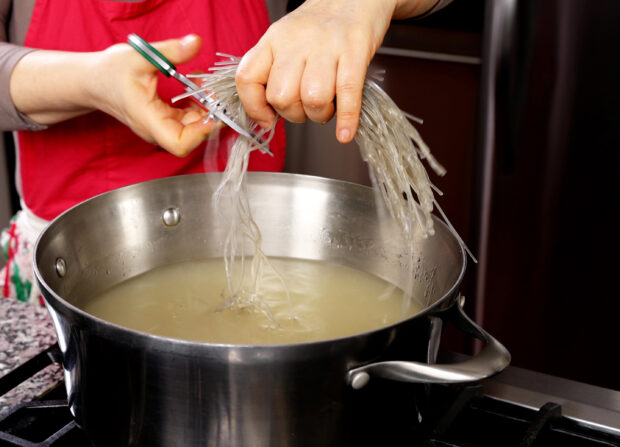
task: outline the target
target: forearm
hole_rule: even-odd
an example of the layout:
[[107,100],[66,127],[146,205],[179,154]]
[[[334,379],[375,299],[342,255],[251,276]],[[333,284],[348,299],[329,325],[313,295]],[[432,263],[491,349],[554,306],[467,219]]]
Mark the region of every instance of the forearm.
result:
[[95,110],[89,100],[91,96],[89,92],[88,83],[94,81],[93,68],[95,53],[80,53],[38,50],[27,54],[15,65],[10,81],[10,94],[16,108],[27,117],[40,124],[53,124]]
[[[184,109],[172,107],[161,99],[157,93],[158,73],[156,68],[127,44],[116,44],[102,51],[87,53],[48,51],[35,51],[24,56],[15,67],[10,82],[10,93],[17,109],[40,124],[53,124],[95,110],[104,112],[126,125],[144,140],[157,145],[178,156],[185,156],[207,137],[215,125],[212,120],[205,120],[206,111],[191,103]],[[188,35],[181,39],[173,39],[153,43],[154,47],[174,64],[183,64],[194,58],[200,50],[201,40],[197,35]]]

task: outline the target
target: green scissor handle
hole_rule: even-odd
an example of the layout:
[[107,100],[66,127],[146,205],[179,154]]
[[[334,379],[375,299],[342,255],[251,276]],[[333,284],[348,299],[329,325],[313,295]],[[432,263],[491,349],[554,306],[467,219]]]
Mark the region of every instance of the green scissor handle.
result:
[[162,54],[146,41],[136,34],[130,34],[128,37],[128,43],[143,56],[154,66],[166,76],[168,77],[173,76],[176,71],[176,67]]

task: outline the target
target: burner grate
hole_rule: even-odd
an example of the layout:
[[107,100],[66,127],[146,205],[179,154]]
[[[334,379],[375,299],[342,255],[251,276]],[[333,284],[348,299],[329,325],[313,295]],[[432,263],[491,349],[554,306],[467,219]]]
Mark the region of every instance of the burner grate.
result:
[[[37,399],[30,402],[23,403],[15,407],[0,420],[0,447],[87,447],[92,445],[86,436],[74,421],[67,402],[63,383],[59,383]],[[60,362],[61,355],[57,344],[55,344],[0,378],[0,396],[4,394],[27,380],[51,364]]]
[[47,400],[32,402],[20,405],[13,410],[10,414],[0,421],[0,446],[39,447],[65,447],[88,446],[92,445],[75,423],[69,410],[66,400]]
[[[620,437],[602,431],[594,430],[562,416],[560,404],[549,402],[538,410],[530,409],[482,395],[466,388],[464,391],[469,401],[462,410],[453,413],[449,410],[440,423],[436,426],[425,445],[435,447],[557,447],[620,447]],[[454,402],[459,402],[458,397]]]

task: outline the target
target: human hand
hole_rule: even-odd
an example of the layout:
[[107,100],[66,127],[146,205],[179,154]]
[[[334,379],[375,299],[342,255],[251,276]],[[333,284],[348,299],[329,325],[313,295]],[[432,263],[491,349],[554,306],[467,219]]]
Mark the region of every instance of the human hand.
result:
[[336,112],[337,117],[336,136],[340,142],[346,143],[352,140],[357,130],[361,103],[362,90],[367,68],[388,27],[396,4],[390,0],[307,0],[304,4],[271,26],[255,47],[244,56],[237,72],[237,89],[247,114],[265,128],[273,121],[276,112],[289,121],[304,122],[307,118],[320,123],[328,122]]
[[237,89],[242,103],[249,116],[265,129],[273,122],[276,112],[290,121],[302,122],[308,119],[321,123],[329,121],[336,111],[337,118],[336,135],[340,142],[347,143],[353,139],[358,127],[363,87],[368,65],[382,41],[392,18],[407,18],[424,13],[435,4],[438,0],[306,0],[300,7],[272,25],[258,43],[243,58],[237,72]]
[[[125,124],[146,141],[156,144],[175,155],[183,157],[188,154],[203,141],[216,126],[212,120],[204,122],[206,111],[192,102],[184,109],[173,107],[162,100],[157,93],[158,70],[154,66],[127,44],[117,44],[98,54],[93,63],[97,66],[94,71],[95,75],[89,82],[90,101],[93,106],[109,114]],[[181,39],[173,39],[151,44],[175,65],[187,62],[196,56],[201,46],[201,39],[195,35],[188,35]]]

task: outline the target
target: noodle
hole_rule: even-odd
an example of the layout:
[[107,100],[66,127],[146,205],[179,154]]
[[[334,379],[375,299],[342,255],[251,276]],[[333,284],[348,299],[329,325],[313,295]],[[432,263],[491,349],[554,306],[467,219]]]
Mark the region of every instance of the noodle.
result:
[[[223,216],[224,209],[230,209],[230,225],[223,249],[228,291],[228,295],[220,306],[219,310],[230,308],[251,308],[264,314],[272,326],[277,327],[278,323],[273,316],[269,307],[260,297],[260,283],[267,267],[275,273],[283,285],[290,303],[290,298],[286,285],[280,275],[271,265],[261,248],[262,242],[261,233],[252,215],[245,187],[245,177],[251,152],[257,149],[266,152],[270,141],[274,134],[275,121],[271,129],[255,131],[259,128],[246,114],[238,97],[235,82],[235,74],[239,59],[228,55],[228,60],[217,64],[206,74],[195,76],[202,78],[202,90],[214,95],[230,117],[243,128],[257,135],[255,140],[239,135],[231,149],[223,177],[213,196],[214,209]],[[245,239],[255,247],[249,271],[246,273],[245,250]],[[234,280],[237,267],[239,270],[236,284]],[[181,95],[178,99],[188,95]]]
[[436,174],[443,176],[446,171],[432,155],[428,146],[422,139],[419,133],[408,120],[421,121],[403,112],[381,88],[371,79],[367,78],[364,85],[359,127],[356,137],[362,157],[368,163],[370,176],[375,193],[380,195],[381,199],[378,203],[384,205],[400,227],[403,237],[408,241],[413,242],[415,226],[419,227],[424,238],[434,234],[432,211],[436,207],[451,230],[474,261],[475,259],[455,230],[438,204],[434,196],[434,191],[443,195],[431,182],[421,160],[425,159]]
[[[407,312],[411,303],[411,294],[414,278],[414,235],[419,234],[425,238],[434,234],[432,211],[436,206],[447,224],[470,255],[475,260],[448,220],[436,201],[434,193],[442,194],[431,182],[421,160],[425,160],[437,175],[445,175],[445,170],[433,156],[418,132],[408,119],[417,120],[401,111],[391,98],[369,77],[364,85],[359,127],[356,137],[362,157],[367,162],[371,179],[379,207],[388,211],[399,227],[408,247],[406,267],[410,270],[410,283],[406,285],[403,312]],[[273,132],[273,128],[266,131],[262,130],[257,131],[258,142],[240,135],[233,147],[221,182],[214,195],[214,206],[221,212],[223,201],[228,201],[232,210],[230,229],[224,245],[224,253],[229,296],[224,300],[221,307],[250,306],[263,313],[273,325],[277,325],[268,307],[260,297],[260,281],[266,266],[273,270],[261,248],[261,233],[252,217],[244,182],[250,152],[257,149],[265,152]],[[236,91],[235,74],[239,59],[232,56],[223,55],[229,59],[218,63],[207,74],[197,75],[202,81],[202,90],[214,95],[226,108],[227,114],[247,131],[254,132],[259,128],[245,113]],[[244,239],[251,241],[255,251],[250,270],[246,273]],[[240,281],[236,284],[232,283],[236,267],[240,269]]]

